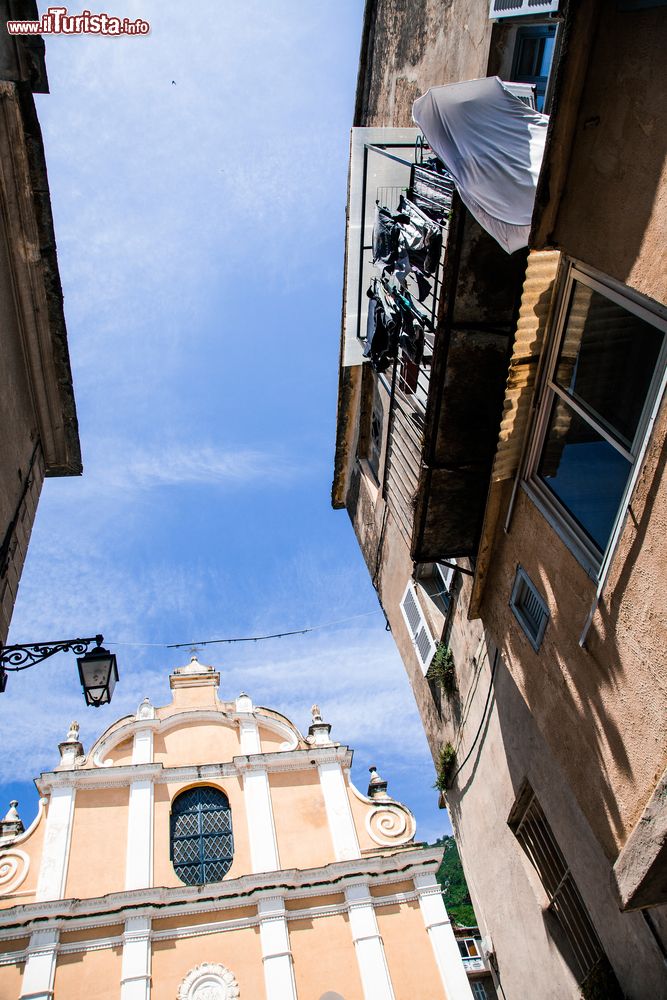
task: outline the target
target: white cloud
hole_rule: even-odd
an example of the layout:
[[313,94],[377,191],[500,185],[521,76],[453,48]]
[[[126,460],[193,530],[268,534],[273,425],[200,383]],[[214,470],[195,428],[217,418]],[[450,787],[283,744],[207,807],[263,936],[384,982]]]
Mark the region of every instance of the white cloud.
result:
[[92,466],[88,468],[82,486],[83,494],[147,490],[155,487],[203,484],[214,488],[224,486],[240,486],[258,482],[276,484],[288,482],[301,473],[295,464],[282,455],[260,449],[244,448],[218,448],[211,446],[157,445],[150,447],[124,449],[123,442],[107,443],[97,441]]

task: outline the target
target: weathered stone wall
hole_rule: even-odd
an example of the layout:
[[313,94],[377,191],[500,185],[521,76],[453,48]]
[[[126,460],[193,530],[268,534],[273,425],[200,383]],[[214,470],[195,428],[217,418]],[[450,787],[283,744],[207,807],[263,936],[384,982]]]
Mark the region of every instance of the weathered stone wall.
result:
[[404,127],[412,125],[412,105],[415,99],[432,86],[485,76],[486,72],[492,24],[488,17],[488,4],[476,0],[367,0],[362,42],[354,124],[368,126],[387,126]]

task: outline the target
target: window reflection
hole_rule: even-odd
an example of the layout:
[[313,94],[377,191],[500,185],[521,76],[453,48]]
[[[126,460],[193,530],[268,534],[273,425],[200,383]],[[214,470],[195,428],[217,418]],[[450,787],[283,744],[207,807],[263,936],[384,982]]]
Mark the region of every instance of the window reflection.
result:
[[630,463],[589,424],[561,399],[555,398],[538,473],[554,494],[565,506],[600,549],[604,550],[612,530],[631,467]]

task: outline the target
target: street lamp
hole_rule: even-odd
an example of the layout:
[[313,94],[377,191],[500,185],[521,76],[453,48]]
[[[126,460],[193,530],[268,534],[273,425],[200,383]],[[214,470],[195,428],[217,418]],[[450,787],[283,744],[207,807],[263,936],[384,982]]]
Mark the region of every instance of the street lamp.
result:
[[[42,643],[0,646],[0,693],[5,692],[7,681],[7,671],[20,671],[30,667],[59,652],[72,652],[76,654],[80,679],[86,703],[90,706],[98,707],[109,702],[118,678],[118,669],[115,655],[102,647],[103,635],[98,635],[92,638],[74,639]],[[89,646],[96,644],[94,649],[89,652]]]

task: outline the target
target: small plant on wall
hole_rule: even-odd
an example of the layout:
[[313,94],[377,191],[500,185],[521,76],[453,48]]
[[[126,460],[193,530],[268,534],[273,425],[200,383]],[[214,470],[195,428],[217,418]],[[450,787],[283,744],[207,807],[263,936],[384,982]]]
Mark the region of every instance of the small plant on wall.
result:
[[441,792],[445,792],[449,786],[450,781],[453,775],[456,763],[456,751],[451,742],[447,741],[441,748],[436,770],[436,781],[434,787]]
[[453,655],[451,650],[445,642],[441,641],[438,645],[428,670],[428,678],[440,684],[449,698],[456,692],[457,686],[455,666]]

